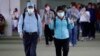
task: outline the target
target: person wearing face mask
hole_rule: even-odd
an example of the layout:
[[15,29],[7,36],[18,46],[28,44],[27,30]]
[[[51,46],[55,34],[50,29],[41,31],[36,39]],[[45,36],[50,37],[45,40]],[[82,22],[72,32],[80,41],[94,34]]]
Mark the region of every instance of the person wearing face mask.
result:
[[27,10],[30,16],[31,15],[32,15],[34,11],[34,8],[31,6],[29,6],[29,8]]
[[[57,11],[56,10],[57,15],[55,19],[56,20],[50,20],[49,23],[50,23],[49,26],[50,29],[54,29],[54,43],[56,52],[56,56],[62,56],[63,55],[64,56],[68,56],[69,48],[69,29],[72,29],[74,25],[73,22],[73,20],[69,20],[69,19],[65,17],[65,13],[63,7],[62,6],[58,6]],[[63,54],[62,55],[62,53],[63,53]]]
[[54,14],[50,9],[50,5],[48,4],[45,5],[45,10],[44,10],[42,23],[43,25],[44,33],[46,46],[49,46],[50,43],[52,43],[53,37],[53,30],[51,30],[48,26],[49,22],[48,24],[49,20],[52,20],[54,18]]
[[42,23],[40,17],[38,13],[36,13],[34,6],[31,2],[28,2],[27,5],[27,7],[24,12],[20,17],[18,24],[18,32],[20,37],[23,38],[23,42],[25,51],[25,56],[37,56],[36,53],[36,48],[39,36],[40,38],[42,34]]

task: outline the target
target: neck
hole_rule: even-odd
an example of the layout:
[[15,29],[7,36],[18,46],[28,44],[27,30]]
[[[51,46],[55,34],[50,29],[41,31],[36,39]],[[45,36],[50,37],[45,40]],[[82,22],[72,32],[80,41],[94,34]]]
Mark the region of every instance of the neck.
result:
[[47,13],[51,12],[49,11],[49,10],[45,12]]
[[63,20],[64,16],[62,17],[57,16],[59,17],[57,18],[61,18],[59,19]]

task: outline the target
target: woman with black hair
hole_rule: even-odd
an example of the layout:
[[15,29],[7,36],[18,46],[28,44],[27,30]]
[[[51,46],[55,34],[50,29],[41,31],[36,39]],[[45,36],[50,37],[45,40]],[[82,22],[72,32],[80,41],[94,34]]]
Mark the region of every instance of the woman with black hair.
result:
[[[49,23],[49,25],[50,29],[54,29],[54,43],[56,52],[56,56],[63,56],[61,55],[66,56],[68,56],[69,48],[69,29],[72,29],[73,27],[73,20],[68,20],[68,18],[65,18],[65,14],[64,10],[62,6],[59,6],[57,9],[56,14],[57,12],[57,15],[55,19],[56,20],[49,20],[50,25]],[[63,54],[62,55],[62,53],[63,53]]]
[[85,9],[87,8],[83,5],[81,10],[80,11],[80,21],[82,32],[82,38],[81,39],[82,41],[87,39],[89,34],[89,29],[90,17],[90,12]]

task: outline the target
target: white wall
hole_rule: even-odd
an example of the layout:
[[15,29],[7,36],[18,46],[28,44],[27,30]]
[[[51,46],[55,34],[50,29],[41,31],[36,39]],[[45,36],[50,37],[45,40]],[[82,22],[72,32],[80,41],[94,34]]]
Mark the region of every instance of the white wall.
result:
[[4,16],[6,20],[7,24],[7,26],[5,30],[5,35],[8,36],[12,36],[12,24],[11,13],[14,9],[15,8],[21,9],[20,8],[20,0],[0,0],[0,11]]
[[18,8],[18,9],[20,13],[20,0],[10,0],[11,11],[12,13],[14,9],[17,8]]
[[100,0],[97,0],[97,2],[100,2]]

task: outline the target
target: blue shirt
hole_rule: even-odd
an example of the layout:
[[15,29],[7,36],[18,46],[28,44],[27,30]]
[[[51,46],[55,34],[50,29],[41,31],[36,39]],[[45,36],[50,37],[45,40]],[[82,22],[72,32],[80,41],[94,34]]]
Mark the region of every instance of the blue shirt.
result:
[[68,20],[67,22],[65,18],[62,20],[57,17],[56,16],[55,27],[54,26],[54,21],[52,21],[49,25],[50,29],[54,29],[54,37],[57,39],[65,39],[69,38],[69,29],[72,29],[74,25],[68,22]]
[[75,8],[71,8],[67,10],[66,17],[72,18],[71,17],[71,15],[74,15],[76,18],[77,19],[81,18],[80,17],[80,12]]
[[[43,35],[42,34],[42,25],[41,20],[39,14],[38,17],[38,21],[34,13],[30,16],[29,15],[26,11],[25,15],[25,19],[23,20],[23,16],[22,14],[19,20],[18,27],[18,32],[21,33],[24,31],[29,32],[39,32],[39,36]],[[22,30],[23,21],[24,21],[24,25]]]

